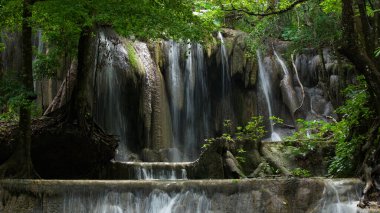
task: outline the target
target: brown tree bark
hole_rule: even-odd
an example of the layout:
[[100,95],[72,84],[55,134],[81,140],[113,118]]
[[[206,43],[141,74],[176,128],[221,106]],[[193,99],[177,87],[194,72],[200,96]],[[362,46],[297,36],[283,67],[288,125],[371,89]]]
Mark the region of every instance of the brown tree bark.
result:
[[0,177],[23,178],[28,178],[39,177],[34,170],[31,158],[31,113],[30,104],[35,98],[33,85],[32,62],[32,29],[29,23],[29,19],[32,15],[31,11],[31,7],[33,3],[33,0],[24,0],[23,3],[22,35],[22,69],[20,75],[26,98],[25,103],[21,104],[19,118],[19,132],[17,148],[15,152],[0,168]]
[[[359,73],[364,75],[369,87],[370,92],[374,100],[375,100],[374,107],[378,115],[380,115],[380,65],[378,61],[374,58],[373,51],[371,51],[372,47],[376,45],[376,39],[370,40],[366,38],[362,39],[365,41],[359,41],[359,35],[367,36],[370,38],[375,31],[369,29],[366,14],[362,9],[359,17],[362,22],[365,26],[363,27],[355,26],[353,0],[342,0],[342,22],[343,32],[342,45],[339,51],[350,60],[354,64],[357,69]],[[365,45],[361,45],[362,42]],[[368,42],[372,42],[368,44]]]

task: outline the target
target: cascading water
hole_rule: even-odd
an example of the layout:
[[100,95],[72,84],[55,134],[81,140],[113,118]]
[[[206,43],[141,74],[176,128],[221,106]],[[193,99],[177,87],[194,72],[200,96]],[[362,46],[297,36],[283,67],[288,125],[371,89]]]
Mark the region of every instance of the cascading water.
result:
[[119,164],[125,168],[128,168],[123,170],[128,171],[128,179],[139,180],[184,180],[188,179],[187,176],[187,169],[191,167],[191,163],[187,162],[180,162],[174,163],[170,162],[123,162]]
[[295,91],[293,87],[291,74],[290,73],[285,63],[277,53],[274,49],[273,52],[275,56],[277,61],[280,65],[284,73],[280,86],[281,86],[281,92],[283,101],[289,110],[294,120],[294,114],[295,112],[299,107],[298,99]]
[[[285,212],[336,213],[365,212],[355,207],[356,202],[349,202],[353,198],[357,198],[355,194],[360,184],[360,180],[338,180],[308,179],[280,179],[249,179],[236,181],[232,180],[210,180],[162,181],[152,180],[136,181],[72,180],[0,180],[0,212],[9,213],[13,212],[28,213],[32,212],[99,213],[168,213],[191,213],[216,212],[220,213],[243,212]],[[334,188],[328,188],[331,182]]]
[[320,205],[318,206],[319,210],[318,212],[325,213],[363,213],[368,212],[367,210],[358,208],[357,205],[359,199],[358,195],[359,193],[356,188],[353,188],[353,186],[347,186],[344,181],[340,181],[327,180],[325,183],[325,187],[323,193],[323,197],[320,202]]
[[[271,97],[271,93],[269,77],[268,76],[261,57],[261,53],[258,49],[257,51],[258,62],[259,68],[259,77],[261,85],[265,98],[267,104],[269,117],[271,117],[273,116],[272,112]],[[273,123],[272,119],[269,119],[270,123],[271,133],[271,141],[281,141],[281,137],[274,131]]]
[[220,48],[222,67],[222,97],[225,97],[230,94],[229,93],[231,89],[231,79],[229,69],[228,55],[224,40],[223,36],[221,32],[218,32],[218,36],[217,36],[220,40]]
[[195,109],[196,111],[194,92],[195,94],[195,74],[196,76],[195,69],[198,67],[194,67],[194,61],[193,57],[194,57],[191,44],[187,44],[187,53],[185,73],[185,103],[186,101],[185,110],[185,124],[188,128],[184,128],[185,134],[184,138],[185,140],[185,144],[184,149],[186,153],[185,160],[189,160],[194,156],[196,155],[196,140],[195,135],[196,137],[195,130],[196,132],[195,125]]
[[[174,161],[188,161],[195,160],[198,156],[200,143],[204,138],[208,136],[209,128],[210,108],[207,100],[208,92],[206,81],[206,76],[203,51],[202,45],[196,44],[188,44],[185,46],[171,41],[166,43],[168,47],[168,69],[166,81],[169,92],[169,98],[172,123],[172,127],[174,146],[183,152],[183,156],[176,155],[171,159]],[[186,61],[182,63],[180,55],[186,55]]]
[[124,193],[110,192],[91,196],[91,202],[88,202],[88,198],[79,194],[69,194],[65,196],[64,205],[64,213],[70,213],[74,212],[79,213],[85,213],[89,212],[96,213],[128,213],[132,212],[139,213],[201,213],[210,211],[211,206],[210,202],[203,192],[198,192],[184,191],[176,193],[170,193],[157,189],[156,189],[147,194],[140,192],[135,193],[131,192]]
[[107,39],[104,33],[100,32],[99,39],[99,46],[104,54],[99,54],[99,58],[96,59],[95,65],[100,61],[104,63],[102,72],[98,72],[94,71],[95,78],[96,97],[97,99],[95,115],[95,119],[98,123],[101,126],[110,134],[118,136],[120,141],[116,153],[115,160],[120,161],[124,161],[128,160],[127,137],[127,122],[126,120],[127,114],[124,109],[124,102],[119,100],[123,100],[122,91],[122,84],[117,72],[114,68],[114,58],[108,54],[116,48],[122,48],[124,52],[127,52],[122,45],[115,46],[111,41]]
[[[170,101],[171,116],[173,137],[173,143],[174,147],[178,148],[180,144],[181,115],[181,110],[183,107],[183,83],[181,70],[180,65],[180,45],[173,41],[171,41],[166,44],[169,46],[168,56],[169,66],[168,79],[168,86]],[[181,161],[181,157],[178,152],[174,152],[172,158],[173,161]]]

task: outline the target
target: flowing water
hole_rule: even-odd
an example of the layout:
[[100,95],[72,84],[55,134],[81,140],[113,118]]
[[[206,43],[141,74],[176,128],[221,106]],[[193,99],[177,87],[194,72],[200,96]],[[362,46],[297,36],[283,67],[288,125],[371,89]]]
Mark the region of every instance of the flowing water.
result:
[[199,148],[203,139],[209,135],[210,106],[207,100],[208,96],[208,90],[206,80],[207,76],[204,61],[203,49],[201,45],[197,44],[190,44],[184,45],[171,41],[166,43],[168,62],[168,68],[166,85],[168,89],[171,116],[174,147],[180,150],[183,154],[172,157],[173,161],[188,161],[195,160],[198,156],[199,152]]
[[115,69],[115,60],[117,60],[117,56],[112,55],[111,53],[116,52],[115,49],[120,48],[122,52],[127,52],[122,45],[116,45],[106,38],[106,36],[101,32],[100,34],[98,50],[100,54],[96,60],[95,64],[102,62],[103,64],[103,70],[100,72],[94,71],[95,79],[94,77],[97,101],[95,107],[96,110],[94,114],[96,122],[110,134],[118,136],[120,141],[117,150],[115,160],[122,161],[128,160],[127,137],[127,118],[128,114],[125,109],[125,104],[123,95],[122,96],[123,85],[120,71]]
[[283,101],[287,107],[294,120],[294,115],[295,111],[299,108],[298,98],[295,91],[293,87],[292,78],[292,77],[284,61],[278,54],[274,49],[273,51],[277,61],[280,65],[283,71],[283,77],[280,84],[282,97]]
[[178,213],[186,212],[191,213],[215,212],[213,213],[278,212],[285,213],[289,212],[336,213],[364,212],[355,207],[357,197],[355,193],[360,182],[359,180],[349,180],[295,179],[252,179],[248,180],[201,180],[169,181],[147,180],[139,181],[70,180],[0,180],[0,212],[8,213],[15,212],[21,213],[38,212],[93,213]]
[[325,180],[325,187],[323,193],[323,197],[320,201],[319,209],[321,213],[363,213],[368,212],[367,210],[358,208],[357,205],[361,191],[357,188],[353,186],[347,185],[344,180],[337,181],[329,180]]
[[[259,67],[259,77],[261,85],[265,98],[268,109],[269,118],[271,118],[273,116],[272,109],[271,98],[272,100],[270,82],[269,77],[267,73],[261,57],[261,52],[257,50],[258,63]],[[273,120],[271,119],[269,119],[270,123],[271,137],[271,141],[280,141],[282,140],[278,133],[275,132],[274,127]]]
[[224,40],[223,36],[221,32],[218,32],[218,36],[217,36],[220,40],[220,48],[222,67],[222,97],[226,97],[229,93],[231,89],[231,83],[229,68],[228,55]]
[[69,194],[65,196],[64,205],[64,213],[89,213],[87,212],[96,213],[200,213],[209,212],[210,206],[210,202],[203,192],[201,193],[189,191],[185,191],[177,193],[170,193],[156,189],[147,194],[143,192],[137,193],[130,192],[121,194],[112,192],[106,193],[105,195],[91,196],[91,202],[88,202],[88,197],[75,194]]
[[188,179],[187,176],[187,169],[191,164],[191,162],[180,162],[176,163],[168,162],[122,162],[123,165],[128,168],[128,172],[130,175],[130,179],[143,180],[184,180]]

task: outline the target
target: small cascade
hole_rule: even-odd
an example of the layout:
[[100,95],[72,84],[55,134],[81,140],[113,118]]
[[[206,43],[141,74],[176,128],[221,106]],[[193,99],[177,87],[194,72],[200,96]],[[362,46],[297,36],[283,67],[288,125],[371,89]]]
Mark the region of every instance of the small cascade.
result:
[[143,180],[184,180],[188,179],[187,176],[187,169],[191,163],[189,162],[174,163],[162,162],[126,162],[122,164],[124,164],[128,169],[130,175],[130,179]]
[[195,79],[196,81],[196,85],[200,87],[196,89],[199,91],[195,93],[195,103],[197,106],[201,106],[201,109],[196,113],[202,118],[202,122],[199,125],[202,127],[200,131],[203,138],[200,139],[208,138],[211,136],[210,131],[211,111],[209,96],[209,94],[207,84],[207,70],[205,66],[204,57],[204,51],[202,45],[198,44],[196,44],[196,74],[197,78]]
[[220,40],[220,50],[221,54],[222,70],[222,97],[226,97],[229,93],[231,89],[231,79],[229,69],[228,55],[224,40],[223,36],[221,32],[218,32],[218,36],[217,36]]
[[[264,94],[268,109],[269,118],[273,116],[272,110],[271,99],[271,93],[269,77],[268,76],[261,57],[261,53],[258,49],[257,52],[258,61],[259,69],[259,77],[262,89]],[[271,137],[271,141],[280,141],[282,140],[278,133],[276,133],[274,129],[274,125],[272,119],[269,119],[270,123]]]
[[196,107],[195,104],[195,96],[194,98],[195,92],[195,70],[198,67],[194,67],[194,62],[198,62],[194,58],[191,44],[187,44],[187,54],[185,72],[185,82],[184,80],[185,88],[185,103],[186,101],[185,110],[185,125],[184,132],[185,130],[184,140],[185,138],[184,150],[186,153],[185,160],[189,160],[189,156],[196,156],[196,146],[197,140],[196,142],[195,114]]
[[220,213],[241,212],[309,212],[336,213],[365,212],[355,207],[356,203],[348,201],[355,197],[355,191],[360,184],[360,180],[350,179],[341,180],[307,179],[279,179],[217,180],[188,180],[184,181],[152,180],[122,180],[116,181],[94,180],[1,180],[0,207],[0,212],[30,212],[30,209],[39,212],[46,212],[85,213],[89,212],[102,213],[159,213],[191,213],[216,212]]
[[[116,57],[109,53],[116,52],[114,49],[119,48],[125,48],[121,45],[114,45],[111,41],[107,39],[103,32],[100,32],[99,49],[103,54],[99,54],[99,58],[96,58],[97,62],[94,63],[96,64],[101,62],[104,63],[102,72],[98,72],[94,71],[94,75],[96,74],[95,83],[97,103],[96,103],[95,119],[98,123],[101,126],[110,134],[118,136],[120,141],[116,153],[115,160],[120,161],[124,161],[128,160],[127,139],[127,133],[126,131],[128,127],[126,118],[127,116],[124,105],[122,93],[122,79],[119,75],[118,70],[114,69],[114,57]],[[121,51],[127,52],[125,49]]]
[[360,192],[357,187],[348,184],[343,180],[325,180],[325,186],[322,199],[321,199],[318,207],[316,207],[320,210],[316,212],[327,213],[364,213],[369,211],[361,209],[356,206],[358,202]]
[[284,73],[283,79],[281,81],[281,91],[283,102],[285,103],[289,110],[293,117],[295,112],[299,106],[298,99],[295,91],[293,87],[291,74],[290,73],[285,63],[277,53],[274,49],[273,51],[275,56],[278,63],[280,64],[282,69]]
[[[172,156],[172,161],[190,161],[194,160],[198,157],[200,144],[209,134],[210,107],[207,100],[208,96],[203,50],[202,46],[198,44],[192,44],[182,45],[172,41],[166,43],[167,48],[168,68],[166,82],[169,93],[169,99],[172,125],[173,139],[173,146],[181,151],[183,155]],[[185,55],[185,61],[180,57]]]
[[91,202],[84,196],[76,194],[69,194],[65,196],[63,212],[68,213],[76,212],[77,213],[85,213],[89,212],[98,213],[127,213],[131,212],[140,213],[181,213],[185,212],[192,213],[201,213],[210,211],[211,205],[209,200],[204,193],[200,192],[184,191],[176,193],[169,193],[159,189],[155,189],[148,194],[142,192],[134,193],[133,192],[123,193],[110,192],[91,196]]
[[[173,143],[174,147],[179,147],[180,138],[181,120],[181,111],[180,111],[183,107],[183,83],[181,70],[180,65],[180,45],[173,41],[169,41],[167,45],[169,46],[168,56],[169,70],[168,75],[167,82],[169,93],[170,106],[172,127],[173,137]],[[174,156],[171,156],[173,161],[181,161],[181,156],[175,151]]]

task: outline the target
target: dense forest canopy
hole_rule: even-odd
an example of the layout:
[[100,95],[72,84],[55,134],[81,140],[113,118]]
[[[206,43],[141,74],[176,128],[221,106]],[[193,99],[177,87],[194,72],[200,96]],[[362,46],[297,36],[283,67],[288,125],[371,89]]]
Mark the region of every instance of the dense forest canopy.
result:
[[[29,132],[24,138],[19,139],[20,143],[30,147],[30,125],[22,126],[30,121],[31,109],[37,118],[40,111],[29,107],[34,101],[33,87],[30,83],[35,79],[54,76],[62,57],[76,58],[78,62],[78,76],[85,75],[80,73],[83,69],[83,52],[86,47],[86,40],[93,35],[95,27],[105,25],[113,27],[119,34],[133,39],[148,40],[161,38],[186,41],[211,42],[211,35],[222,28],[233,28],[246,32],[250,36],[246,41],[253,56],[257,49],[270,48],[275,40],[290,41],[289,56],[301,51],[305,48],[314,48],[318,50],[323,61],[323,48],[331,48],[340,60],[346,60],[353,64],[358,74],[362,75],[357,84],[346,89],[347,101],[345,105],[338,109],[340,120],[333,124],[323,124],[317,137],[333,140],[336,144],[336,155],[330,167],[331,175],[348,176],[363,173],[366,167],[371,167],[378,163],[380,151],[379,145],[380,79],[380,0],[374,0],[315,0],[277,1],[265,0],[253,1],[241,0],[237,1],[163,0],[122,1],[118,0],[100,0],[96,1],[86,0],[0,0],[0,23],[3,38],[14,32],[21,32],[24,39],[26,35],[29,39],[23,40],[24,53],[23,58],[24,62],[23,71],[15,70],[10,74],[0,69],[0,76],[2,83],[0,87],[1,120],[20,120],[20,131]],[[43,39],[49,46],[49,52],[45,54],[37,54],[32,66],[32,47],[30,36],[38,31],[43,31]],[[80,95],[73,95],[68,117],[83,120],[80,124],[86,129],[85,112],[77,108],[83,108]],[[0,167],[0,176],[18,176],[17,171],[7,172],[9,165],[15,166],[14,160],[11,164]],[[29,161],[28,147],[22,153],[14,156],[27,155],[22,161]],[[33,173],[31,164],[27,173],[22,173],[22,177],[29,176]],[[25,81],[19,80],[27,75],[29,79]],[[4,50],[4,45],[0,44],[0,50]],[[26,113],[29,118],[22,120]],[[323,83],[327,84],[328,79],[324,79]],[[82,89],[79,83],[78,92]],[[33,76],[30,74],[33,67]]]

